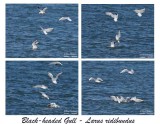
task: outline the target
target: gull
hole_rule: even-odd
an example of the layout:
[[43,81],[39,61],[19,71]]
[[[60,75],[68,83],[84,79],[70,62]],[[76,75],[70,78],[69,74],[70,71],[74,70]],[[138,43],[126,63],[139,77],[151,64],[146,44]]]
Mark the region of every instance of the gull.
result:
[[60,21],[69,20],[67,21],[72,21],[70,17],[62,17],[58,20]]
[[118,34],[116,34],[115,38],[118,43],[120,43],[120,41],[121,33],[119,29]]
[[101,78],[96,78],[96,79],[92,77],[88,79],[90,80],[88,81],[96,81],[94,82],[99,83],[103,81]]
[[110,12],[106,12],[106,15],[111,16],[114,20],[116,23],[118,20],[118,14],[114,14]]
[[127,72],[129,74],[134,74],[134,70],[133,69],[129,70],[128,69],[124,69],[119,73],[123,73]]
[[134,10],[135,14],[136,12],[138,16],[141,17],[143,15],[141,14],[145,12],[145,8],[143,9],[138,9],[140,10],[136,9]]
[[37,85],[32,87],[37,88],[48,89],[48,87],[44,85]]
[[45,92],[40,92],[43,97],[49,100],[49,96],[44,93]]
[[39,42],[36,40],[32,43],[32,50],[35,50],[39,47],[37,46]]
[[50,65],[54,64],[55,65],[62,65],[62,63],[57,61],[58,62],[51,62]]
[[58,78],[62,73],[62,72],[57,74],[55,78],[53,77],[52,73],[48,72],[48,76],[51,78],[52,82],[52,83],[57,84],[57,80]]
[[60,106],[55,103],[51,103],[47,106],[50,108],[60,108]]
[[54,29],[52,28],[47,28],[45,29],[40,26],[42,32],[46,35]]
[[41,15],[45,14],[45,12],[47,9],[47,7],[46,7],[42,9],[39,9],[39,14],[43,14]]
[[144,100],[134,97],[133,97],[129,100],[136,102],[143,102]]

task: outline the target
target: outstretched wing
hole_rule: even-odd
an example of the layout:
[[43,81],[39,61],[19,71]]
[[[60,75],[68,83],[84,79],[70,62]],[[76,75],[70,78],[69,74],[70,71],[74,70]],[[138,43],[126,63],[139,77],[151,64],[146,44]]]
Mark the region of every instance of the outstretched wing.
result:
[[145,12],[145,8],[143,9],[141,9],[140,12],[143,13]]
[[56,79],[58,79],[58,78],[62,73],[63,72],[59,73],[56,75]]
[[54,29],[52,28],[48,28],[44,30],[47,32],[50,32]]
[[48,72],[48,76],[52,79],[53,77],[52,73]]
[[143,9],[139,9],[141,10],[135,9],[134,12],[139,13],[144,13],[145,12],[145,8]]
[[47,7],[46,7],[41,11],[45,12],[47,9]]
[[68,16],[68,21],[72,21],[73,20],[69,17]]
[[89,81],[94,80],[94,79],[95,78],[91,77],[90,76]]
[[113,17],[113,14],[110,12],[106,12],[106,15]]
[[128,69],[123,69],[120,73],[128,72]]
[[102,81],[104,81],[100,78],[97,78],[97,80]]
[[117,36],[120,38],[121,36],[121,34],[120,29]]

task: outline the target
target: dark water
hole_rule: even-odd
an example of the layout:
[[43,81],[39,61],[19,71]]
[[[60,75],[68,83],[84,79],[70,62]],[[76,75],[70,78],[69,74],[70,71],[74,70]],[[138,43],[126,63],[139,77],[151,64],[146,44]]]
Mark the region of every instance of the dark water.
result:
[[[114,4],[116,5],[111,4],[101,5],[103,4],[95,5],[90,4],[86,5],[82,5],[82,54],[83,58],[142,58],[140,57],[149,58],[153,58],[154,56],[154,5],[148,4],[149,5],[142,4],[133,5],[135,4],[128,5],[126,4]],[[110,48],[110,42],[114,40],[115,40],[115,36],[120,29],[121,33],[120,45],[114,48]],[[109,16],[105,15],[105,12],[109,12],[118,13],[119,17],[118,22],[114,22],[113,20],[114,19]],[[142,17],[138,17],[134,11],[132,10],[138,9],[142,9],[144,8],[146,9],[145,13],[143,13]]]
[[[15,58],[13,57],[22,58],[27,58],[25,57],[34,58],[41,57],[45,58],[50,57],[54,58],[73,57],[77,57],[78,53],[78,5],[76,4],[22,4],[7,4],[6,7],[6,57]],[[44,28],[53,28],[55,29],[46,36],[41,32],[40,25]],[[31,45],[34,40],[39,40],[38,50],[34,51],[33,52],[32,47]],[[69,16],[72,20],[71,22],[67,21],[59,21],[59,17],[60,18],[64,16]],[[43,8],[47,7],[46,14],[42,15],[39,14],[39,10],[38,7],[43,9]]]
[[[46,62],[24,61],[17,62],[7,61],[6,64],[6,114],[9,115],[57,115],[70,114],[70,115],[74,114],[78,114],[78,62],[74,61],[66,61],[60,62],[64,65],[62,66],[49,65],[50,62]],[[48,76],[48,72],[50,72],[54,75],[59,74],[57,73],[63,72],[63,74],[59,76],[58,80],[56,85],[52,83],[50,78]],[[45,90],[33,88],[33,86],[38,85],[43,84],[49,87]],[[59,104],[60,108],[49,108],[46,106],[50,103],[54,103]],[[50,98],[49,100],[42,97],[40,93],[38,92],[45,92]]]
[[[92,61],[92,62],[85,61],[83,62],[83,66],[82,91],[83,91],[82,98],[82,114],[87,115],[127,115],[136,115],[145,114],[150,115],[154,114],[154,63],[152,62],[115,62],[111,61],[97,62]],[[138,103],[131,102],[129,103],[120,103],[115,102],[110,99],[110,96],[115,96],[132,97],[136,96],[136,97],[144,100],[144,102]],[[93,82],[89,82],[89,77],[98,77],[103,78],[104,82],[99,84]],[[120,74],[120,71],[125,68],[132,69],[136,72],[132,75],[126,74],[127,73]]]

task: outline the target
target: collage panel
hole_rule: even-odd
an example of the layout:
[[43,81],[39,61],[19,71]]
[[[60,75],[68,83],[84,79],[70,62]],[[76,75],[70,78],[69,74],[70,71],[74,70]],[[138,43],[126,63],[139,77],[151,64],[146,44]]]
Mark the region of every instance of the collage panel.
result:
[[82,115],[154,115],[154,62],[152,61],[83,61],[82,64]]
[[6,57],[9,58],[77,58],[78,56],[78,4],[6,4]]
[[54,61],[6,61],[6,115],[78,115],[78,62],[76,61],[60,61],[62,62]]
[[154,58],[154,4],[82,4],[82,57],[85,58]]

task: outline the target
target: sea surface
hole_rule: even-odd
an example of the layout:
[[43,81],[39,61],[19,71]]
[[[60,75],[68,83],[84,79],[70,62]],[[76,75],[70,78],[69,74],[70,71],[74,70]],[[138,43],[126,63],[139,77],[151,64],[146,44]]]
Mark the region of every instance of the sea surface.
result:
[[[99,5],[93,4],[83,4],[82,7],[82,57],[85,58],[153,58],[154,56],[154,5],[152,4],[129,4],[131,5],[125,4],[97,4]],[[110,45],[111,41],[115,41],[115,37],[117,33],[120,29],[121,33],[120,43],[115,48],[111,48]],[[108,16],[104,13],[111,12],[115,14],[118,14],[118,22],[114,22],[112,17]],[[138,17],[136,13],[133,11],[136,9],[142,9],[145,8],[145,12],[142,15],[142,17]]]
[[[78,56],[78,5],[76,4],[6,4],[6,57],[11,58],[69,58],[67,57],[73,58],[77,58]],[[40,26],[44,28],[53,28],[55,29],[46,36],[47,35],[44,35],[40,28]],[[32,42],[36,40],[38,40],[39,44],[38,45],[38,49],[34,51],[32,49]],[[67,21],[59,21],[59,19],[64,16],[69,17],[73,20],[71,22]],[[39,10],[38,8],[42,9],[44,8],[47,7],[46,14],[42,15],[39,14]]]
[[[77,115],[78,113],[78,62],[76,61],[62,61],[63,66],[49,65],[50,61],[38,61],[40,62],[32,61],[7,61],[6,64],[6,114],[9,115],[69,115]],[[61,72],[64,72],[59,77],[57,81],[57,84],[53,84],[49,76],[48,77],[48,72],[51,72],[54,76]],[[47,104],[54,103],[55,103],[61,107],[59,108],[49,108]],[[48,89],[33,88],[37,85],[42,85],[42,84],[48,87]],[[40,92],[44,92],[48,95],[50,99],[46,99],[42,96]]]
[[[83,76],[82,81],[82,114],[85,115],[153,115],[154,113],[154,62],[150,61],[142,61],[144,62],[132,61],[116,61],[118,62],[112,61],[83,61],[82,76]],[[125,103],[118,103],[111,100],[110,96],[136,97],[144,100],[143,102],[137,103],[133,102]],[[90,77],[94,77],[94,78],[98,77],[103,79],[103,83],[97,83],[88,81]],[[125,69],[124,68],[132,69],[136,72],[132,75],[128,74],[129,73],[124,73],[120,74],[121,70]]]

